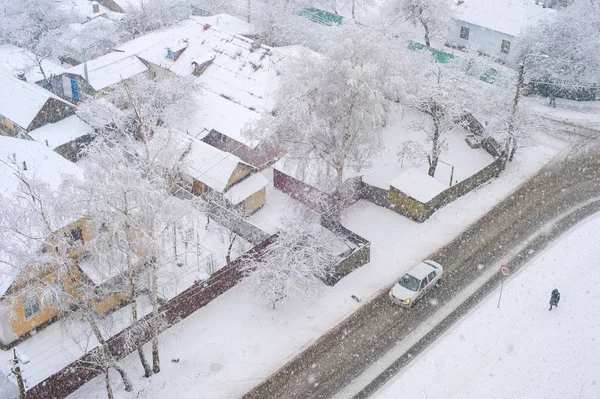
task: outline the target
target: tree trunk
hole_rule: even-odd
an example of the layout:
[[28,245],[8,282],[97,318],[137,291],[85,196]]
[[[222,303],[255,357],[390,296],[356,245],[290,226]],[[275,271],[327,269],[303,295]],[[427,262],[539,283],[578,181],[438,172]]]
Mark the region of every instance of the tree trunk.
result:
[[352,0],[352,19],[355,20],[356,20],[355,16],[356,0]]
[[422,26],[424,27],[425,33],[424,37],[425,39],[425,43],[427,47],[430,47],[430,31],[427,23],[422,19],[421,20]]
[[153,335],[152,344],[153,370],[154,373],[160,373],[160,360],[159,356],[158,335],[158,300],[157,263],[156,259],[152,259],[152,304],[153,308],[152,327],[152,337]]
[[100,350],[101,356],[106,364],[107,367],[113,367],[120,375],[123,381],[126,391],[129,392],[133,391],[133,386],[126,372],[118,362],[114,358],[107,347],[106,342],[98,326],[91,316],[86,315],[86,317],[96,338],[100,345]]
[[433,134],[431,154],[429,158],[429,170],[428,172],[429,176],[434,177],[438,163],[439,155],[439,148],[440,122],[437,116],[435,114],[433,118],[434,126],[434,130]]
[[114,399],[114,397],[112,389],[110,383],[109,369],[107,367],[105,370],[105,381],[107,394],[107,398],[110,399]]
[[[126,259],[128,271],[129,295],[130,305],[132,320],[132,324],[134,324],[138,321],[137,302],[137,297],[134,266],[131,257],[134,250],[131,240],[131,230],[130,226],[127,222],[125,226],[126,231],[127,247]],[[142,365],[144,370],[144,377],[148,378],[152,375],[152,371],[145,357],[142,347],[140,346],[137,350]],[[127,192],[124,192],[124,202],[125,206],[123,212],[125,217],[129,217],[128,206],[128,201]]]
[[236,235],[232,232],[233,237],[230,241],[226,256],[226,263],[229,264],[231,260],[230,255],[231,257],[231,251],[235,241],[237,237],[237,235]]

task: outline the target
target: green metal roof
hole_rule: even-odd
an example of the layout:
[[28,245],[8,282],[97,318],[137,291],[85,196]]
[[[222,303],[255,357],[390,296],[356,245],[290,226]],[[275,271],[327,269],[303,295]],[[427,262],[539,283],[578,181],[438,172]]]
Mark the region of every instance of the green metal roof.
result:
[[341,25],[344,17],[313,7],[306,7],[308,8],[303,8],[298,11],[298,15],[306,17],[314,22],[323,24],[328,26],[337,25]]
[[428,47],[420,43],[409,41],[408,48],[413,51],[426,49],[429,50],[434,57],[437,62],[444,64],[456,57],[452,54],[448,53],[435,49],[431,47]]

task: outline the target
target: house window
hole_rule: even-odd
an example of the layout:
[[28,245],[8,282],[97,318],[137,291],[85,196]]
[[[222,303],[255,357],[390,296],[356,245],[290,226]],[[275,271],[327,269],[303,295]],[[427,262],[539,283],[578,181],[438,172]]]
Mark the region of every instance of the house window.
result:
[[470,39],[469,38],[470,29],[466,27],[462,26],[461,27],[460,38],[466,40]]
[[77,227],[75,228],[70,230],[68,234],[68,238],[69,244],[73,245],[79,241],[79,242],[83,243],[83,238],[82,229],[81,227]]
[[504,40],[502,40],[501,48],[501,52],[507,54],[510,52],[510,41]]
[[26,318],[30,318],[34,316],[39,313],[40,309],[39,308],[39,304],[38,299],[36,295],[31,295],[24,298],[23,299],[23,305]]

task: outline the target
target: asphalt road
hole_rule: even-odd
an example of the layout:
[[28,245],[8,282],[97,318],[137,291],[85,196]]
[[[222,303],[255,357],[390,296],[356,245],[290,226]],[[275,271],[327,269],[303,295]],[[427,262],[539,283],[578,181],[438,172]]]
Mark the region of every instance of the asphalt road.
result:
[[[526,182],[516,191],[442,249],[428,256],[444,265],[445,269],[444,284],[434,293],[439,305],[434,307],[426,300],[420,300],[411,311],[403,311],[390,303],[386,289],[359,309],[258,386],[245,395],[245,399],[288,398],[329,398],[339,391],[406,336],[422,322],[490,267],[497,267],[497,262],[538,232],[548,223],[568,214],[574,209],[600,196],[600,151],[587,149],[586,153],[572,154],[566,159],[547,166]],[[571,217],[562,221],[552,233],[543,235],[544,241],[534,240],[537,249],[541,248],[552,238],[568,228],[578,220]],[[402,365],[400,358],[395,370],[391,369],[370,387],[366,388],[359,396],[364,398]],[[598,209],[591,205],[577,214],[581,218]],[[422,348],[427,343],[421,342]]]

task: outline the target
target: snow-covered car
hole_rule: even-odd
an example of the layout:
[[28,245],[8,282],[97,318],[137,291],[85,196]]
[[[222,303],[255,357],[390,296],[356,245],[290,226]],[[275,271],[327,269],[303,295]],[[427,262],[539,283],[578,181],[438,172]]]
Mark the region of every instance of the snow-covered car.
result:
[[437,262],[430,260],[425,260],[414,267],[405,274],[392,288],[388,293],[393,303],[409,308],[413,306],[415,302],[434,286],[439,285],[443,272],[443,267]]

